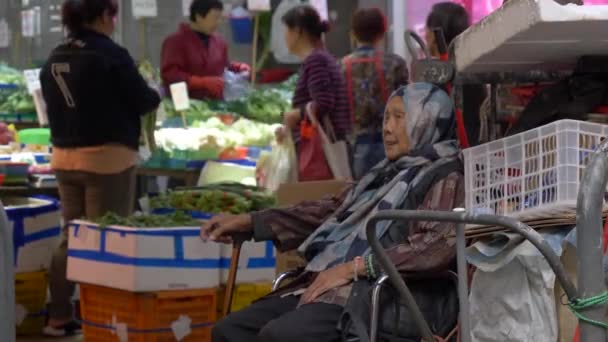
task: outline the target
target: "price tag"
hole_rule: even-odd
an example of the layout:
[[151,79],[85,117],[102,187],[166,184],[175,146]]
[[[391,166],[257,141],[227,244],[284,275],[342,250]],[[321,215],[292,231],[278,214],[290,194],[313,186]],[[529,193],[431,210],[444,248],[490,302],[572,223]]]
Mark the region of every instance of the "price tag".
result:
[[132,0],[132,12],[134,17],[136,18],[157,17],[158,15],[157,0]]
[[248,0],[247,3],[247,8],[251,11],[270,11],[271,7],[270,0]]
[[322,20],[329,20],[328,7],[327,0],[309,0],[311,6],[315,8],[319,13]]
[[10,43],[10,32],[7,21],[5,19],[1,19],[3,20],[0,20],[0,48],[5,48],[9,47]]
[[187,86],[185,82],[176,83],[171,85],[170,90],[173,102],[176,110],[181,111],[187,110],[190,106],[190,102],[188,94]]
[[40,69],[27,69],[29,70],[24,70],[24,74],[28,90],[30,94],[32,94],[37,90],[41,89],[40,78],[39,80],[40,74]]

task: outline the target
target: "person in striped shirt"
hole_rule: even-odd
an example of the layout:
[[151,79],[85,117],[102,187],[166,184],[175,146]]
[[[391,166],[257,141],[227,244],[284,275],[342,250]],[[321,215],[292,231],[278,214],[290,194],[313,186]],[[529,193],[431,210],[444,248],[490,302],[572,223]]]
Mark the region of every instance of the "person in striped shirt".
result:
[[[308,5],[301,5],[293,8],[284,15],[282,19],[287,28],[286,33],[286,44],[290,52],[302,59],[303,63],[300,70],[300,75],[292,101],[293,110],[284,114],[284,120],[285,126],[293,131],[297,154],[300,153],[300,126],[306,115],[306,108],[313,108],[320,122],[323,122],[324,116],[328,116],[338,139],[343,141],[351,131],[351,123],[344,76],[335,57],[326,50],[323,43],[322,35],[329,31],[329,23],[321,19],[319,13],[312,7]],[[305,178],[308,180],[318,180],[331,179],[331,175],[325,177],[321,175],[316,179]],[[284,136],[284,132],[278,131],[279,140]]]

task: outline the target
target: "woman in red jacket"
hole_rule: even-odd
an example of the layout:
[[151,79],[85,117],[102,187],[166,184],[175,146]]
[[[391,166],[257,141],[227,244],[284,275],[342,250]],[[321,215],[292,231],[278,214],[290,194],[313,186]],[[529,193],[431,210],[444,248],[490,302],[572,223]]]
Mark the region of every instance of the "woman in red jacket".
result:
[[249,66],[243,63],[229,62],[227,45],[223,38],[215,33],[222,19],[223,3],[218,0],[193,0],[190,9],[190,23],[183,23],[177,32],[167,38],[163,44],[161,55],[161,73],[164,84],[168,86],[174,83],[186,82],[188,87],[191,98],[200,99],[222,99],[224,87],[223,73],[226,68],[235,72],[249,71]]

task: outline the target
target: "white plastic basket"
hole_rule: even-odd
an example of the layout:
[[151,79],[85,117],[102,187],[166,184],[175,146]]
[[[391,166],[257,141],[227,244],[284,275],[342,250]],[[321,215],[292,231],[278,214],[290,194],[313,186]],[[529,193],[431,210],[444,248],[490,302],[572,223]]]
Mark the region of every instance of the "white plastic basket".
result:
[[466,207],[471,212],[496,214],[514,217],[523,220],[554,218],[559,215],[571,215],[575,212],[579,187],[586,166],[590,160],[592,153],[608,135],[608,126],[572,120],[562,120],[516,135],[464,150],[466,198]]

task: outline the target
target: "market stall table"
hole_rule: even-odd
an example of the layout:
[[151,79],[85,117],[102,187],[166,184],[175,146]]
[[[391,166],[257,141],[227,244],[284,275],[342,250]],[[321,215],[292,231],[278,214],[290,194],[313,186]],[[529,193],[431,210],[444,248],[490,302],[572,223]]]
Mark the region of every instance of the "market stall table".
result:
[[141,167],[137,169],[137,176],[159,177],[161,176],[176,179],[183,180],[186,186],[196,186],[200,175],[200,169],[179,169],[157,168],[151,168]]

